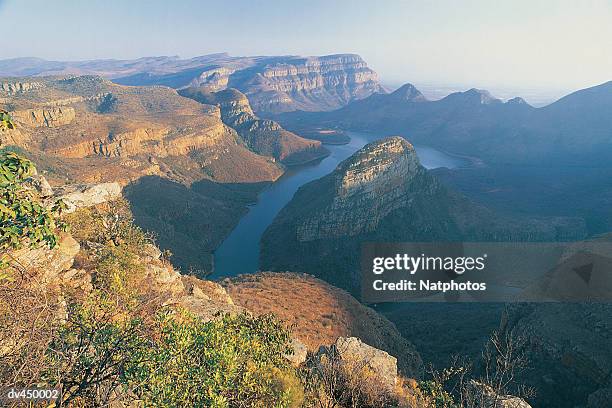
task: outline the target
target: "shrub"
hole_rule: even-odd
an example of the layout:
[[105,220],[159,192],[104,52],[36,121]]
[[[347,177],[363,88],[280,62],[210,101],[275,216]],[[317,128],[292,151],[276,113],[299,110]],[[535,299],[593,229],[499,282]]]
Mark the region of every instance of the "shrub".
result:
[[[17,249],[26,244],[32,247],[43,245],[53,248],[57,242],[57,229],[65,227],[64,223],[58,221],[57,217],[64,206],[60,200],[50,207],[45,205],[35,190],[27,186],[28,179],[37,172],[31,161],[13,152],[2,150],[0,154],[0,268],[4,269],[8,264],[7,252],[12,249]],[[0,281],[4,278],[0,275]],[[9,276],[5,275],[5,279]]]
[[138,291],[142,286],[138,284],[144,275],[144,267],[139,257],[145,254],[146,245],[151,243],[152,239],[137,226],[133,222],[128,203],[124,199],[120,199],[92,207],[79,209],[73,213],[66,216],[65,221],[71,226],[72,236],[82,244],[83,251],[79,260],[79,264],[92,272],[94,287],[102,291],[107,295],[115,298],[127,306],[137,300]]
[[204,322],[197,318],[185,313],[179,315],[164,314],[159,321],[159,333],[149,355],[142,357],[143,363],[127,374],[131,383],[142,384],[133,390],[148,406],[201,406],[224,407],[282,407],[299,405],[300,389],[283,354],[290,352],[289,334],[276,319],[270,316],[252,317],[248,315],[227,316],[219,320]]
[[7,111],[4,110],[0,110],[0,129],[14,129],[14,124],[10,115]]
[[79,406],[104,406],[119,398],[123,404],[135,399],[147,407],[209,406],[215,407],[300,407],[303,401],[303,389],[295,372],[288,364],[283,355],[289,351],[289,334],[276,319],[270,316],[254,317],[244,314],[206,322],[184,311],[165,310],[150,324],[117,312],[111,302],[105,302],[102,297],[70,308],[68,318],[58,331],[49,349],[49,369],[46,379],[49,383],[62,386],[64,393],[61,403]]

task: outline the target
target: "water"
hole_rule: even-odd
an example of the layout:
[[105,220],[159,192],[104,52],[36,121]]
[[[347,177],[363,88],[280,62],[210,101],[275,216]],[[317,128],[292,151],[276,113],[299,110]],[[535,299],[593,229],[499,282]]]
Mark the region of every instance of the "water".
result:
[[[259,243],[262,235],[278,213],[291,199],[296,191],[303,185],[331,173],[341,161],[347,158],[366,144],[382,137],[363,133],[347,132],[351,138],[350,143],[343,145],[329,145],[325,147],[332,152],[329,156],[318,162],[289,169],[283,176],[260,193],[256,204],[250,206],[249,211],[215,252],[214,260],[215,264],[213,277],[217,278],[227,276],[232,276],[244,273],[253,273],[259,270]],[[465,160],[451,156],[432,148],[424,146],[415,146],[416,151],[423,166],[430,169],[440,167],[455,168],[466,164]]]

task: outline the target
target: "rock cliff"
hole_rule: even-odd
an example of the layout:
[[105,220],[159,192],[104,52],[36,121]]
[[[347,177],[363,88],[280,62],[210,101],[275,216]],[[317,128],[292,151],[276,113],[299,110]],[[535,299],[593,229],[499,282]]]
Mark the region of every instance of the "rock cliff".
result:
[[212,93],[200,88],[188,88],[178,92],[182,95],[206,104],[218,106],[223,122],[237,131],[250,149],[262,155],[273,157],[277,160],[289,165],[303,163],[322,158],[328,153],[322,146],[321,142],[302,138],[294,133],[284,130],[278,123],[271,120],[258,118],[253,112],[246,96],[236,89],[228,89]]
[[[223,124],[218,109],[213,106],[203,105],[180,96],[172,89],[160,87],[128,87],[116,85],[99,77],[87,76],[71,77],[44,77],[38,79],[37,86],[20,87],[28,91],[13,92],[16,86],[0,88],[0,95],[10,102],[11,112],[24,141],[21,145],[33,153],[61,159],[68,177],[76,181],[119,181],[124,184],[143,175],[177,173],[183,174],[181,181],[211,177],[220,181],[240,182],[273,180],[282,174],[282,170],[270,160],[253,153],[243,145],[235,131]],[[252,171],[248,177],[233,170],[233,163],[237,160],[244,161],[259,171]],[[187,176],[184,167],[200,169]]]
[[[187,218],[203,226],[196,232],[180,233],[163,241],[163,247],[176,253],[177,266],[186,267],[190,265],[199,270],[208,271],[212,268],[212,253],[246,210],[246,205],[255,199],[257,191],[282,175],[284,170],[274,157],[253,152],[235,130],[223,123],[219,107],[200,103],[181,96],[173,89],[158,86],[144,87],[121,86],[97,76],[58,76],[36,78],[36,85],[26,86],[26,79],[8,79],[0,91],[0,98],[6,102],[15,123],[15,129],[0,129],[0,143],[4,146],[10,145],[27,153],[53,185],[116,182],[123,186],[132,185],[129,194],[140,222],[152,232],[182,231]],[[290,143],[283,144],[284,150],[279,148],[281,156],[287,160],[305,154],[300,149],[317,143],[301,140],[303,145],[295,147]],[[157,180],[155,196],[151,198],[147,187],[153,178]],[[157,208],[149,208],[141,193],[156,204]],[[169,207],[164,206],[167,194],[177,194],[170,200]],[[191,191],[194,184],[206,185],[195,193]],[[236,186],[230,190],[223,187],[224,182]],[[201,224],[211,216],[216,219]]]
[[233,82],[230,76],[230,85],[242,90],[249,98],[256,111],[276,113],[285,111],[302,110],[310,111],[317,110],[331,110],[336,109],[354,100],[361,99],[375,93],[384,91],[378,80],[377,74],[369,68],[363,59],[357,55],[343,54],[318,57],[280,59],[279,61],[265,64],[255,71],[255,75],[243,79],[238,76]]

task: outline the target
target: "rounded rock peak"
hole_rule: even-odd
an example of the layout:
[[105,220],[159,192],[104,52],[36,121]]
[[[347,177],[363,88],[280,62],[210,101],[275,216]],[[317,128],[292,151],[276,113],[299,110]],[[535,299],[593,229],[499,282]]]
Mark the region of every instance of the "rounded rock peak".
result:
[[[345,171],[359,167],[365,167],[375,165],[379,165],[383,163],[390,163],[400,159],[407,159],[420,167],[420,163],[413,145],[404,138],[400,136],[390,136],[370,143],[366,145],[350,157],[341,163],[337,168],[341,171]],[[380,166],[381,168],[386,166]]]
[[337,184],[337,194],[342,197],[347,197],[362,191],[387,191],[411,180],[426,170],[421,166],[414,147],[401,136],[391,136],[368,144],[340,164],[336,170]]

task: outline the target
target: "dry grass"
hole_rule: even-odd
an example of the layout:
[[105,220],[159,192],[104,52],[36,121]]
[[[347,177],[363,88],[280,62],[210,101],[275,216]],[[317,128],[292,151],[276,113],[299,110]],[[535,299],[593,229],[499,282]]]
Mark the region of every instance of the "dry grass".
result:
[[332,286],[323,281],[306,274],[265,272],[254,275],[242,275],[236,278],[224,280],[221,284],[225,287],[236,304],[249,310],[256,315],[272,313],[291,326],[294,335],[307,346],[310,351],[316,351],[320,346],[334,343],[338,337],[358,337],[368,344],[388,352],[397,358],[401,370],[415,376],[420,371],[421,361],[413,346],[400,335],[393,324],[370,308],[364,306],[348,293]]

